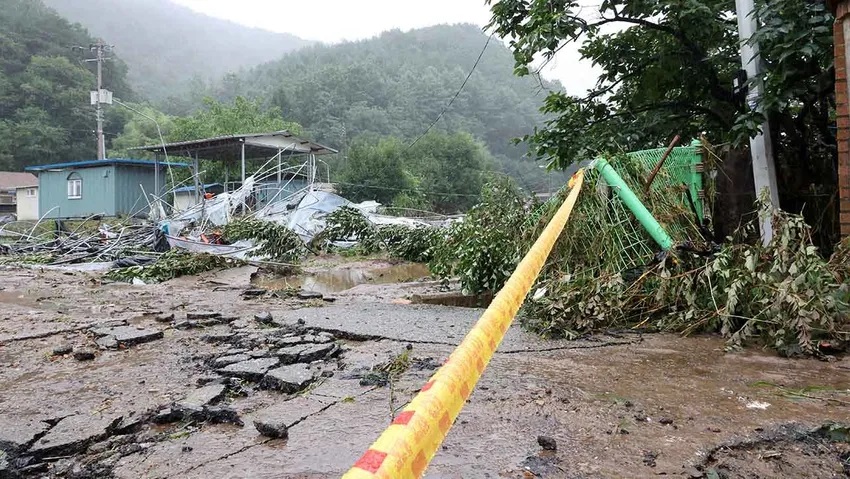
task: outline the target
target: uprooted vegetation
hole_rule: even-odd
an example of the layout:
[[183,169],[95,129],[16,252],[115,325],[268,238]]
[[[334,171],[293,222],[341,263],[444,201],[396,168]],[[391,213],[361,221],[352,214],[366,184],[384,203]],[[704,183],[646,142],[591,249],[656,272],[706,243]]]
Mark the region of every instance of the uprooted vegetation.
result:
[[[817,354],[824,340],[847,341],[850,337],[850,325],[847,321],[848,307],[848,285],[839,281],[841,272],[846,266],[837,261],[825,261],[811,243],[808,226],[799,217],[776,213],[774,220],[776,235],[768,246],[728,242],[710,257],[682,250],[646,267],[644,271],[629,278],[625,272],[602,271],[597,275],[574,269],[561,271],[550,267],[538,286],[543,289],[539,297],[528,301],[526,321],[531,328],[550,335],[573,336],[589,330],[627,326],[647,326],[654,329],[687,333],[717,331],[727,337],[731,346],[741,346],[748,341],[756,340],[787,354]],[[846,254],[847,244],[841,243],[838,254]]]
[[[106,273],[105,278],[116,281],[130,282],[134,280],[140,280],[146,283],[157,283],[183,276],[199,274],[211,271],[241,266],[247,264],[245,260],[205,253],[193,253],[177,249],[172,249],[158,256],[150,263],[117,268]],[[250,257],[258,257],[273,263],[284,263],[297,262],[304,256],[306,249],[297,234],[278,224],[251,219],[237,219],[226,226],[221,236],[223,240],[229,243],[241,240],[252,240],[255,245]]]
[[413,262],[428,263],[433,259],[436,249],[442,244],[444,233],[441,229],[425,226],[377,225],[371,222],[359,210],[349,207],[343,207],[328,215],[326,229],[314,242],[318,247],[332,250],[337,249],[333,245],[340,242],[353,241],[357,244],[351,247],[349,254],[369,255],[383,252],[391,257]]
[[139,280],[148,283],[157,283],[187,275],[193,275],[215,270],[240,266],[245,264],[243,261],[209,254],[198,254],[172,249],[158,257],[154,263],[113,269],[106,273],[104,277],[111,280],[129,282]]
[[[840,244],[831,260],[825,259],[813,245],[809,226],[798,216],[774,212],[775,237],[767,246],[744,241],[752,233],[745,228],[737,238],[729,238],[720,246],[702,238],[699,222],[681,200],[682,188],[671,181],[642,195],[641,199],[679,245],[673,251],[662,253],[595,171],[590,171],[570,220],[526,302],[522,315],[525,326],[546,336],[573,338],[588,332],[627,327],[685,333],[720,332],[734,348],[755,341],[789,355],[828,353],[850,341],[850,273],[846,259],[850,257],[850,241]],[[467,293],[497,291],[563,202],[567,190],[542,206],[528,209],[509,185],[490,184],[485,190],[483,202],[461,224],[450,229],[446,241],[438,248],[432,271],[443,276],[457,276]],[[641,194],[642,170],[626,158],[619,158],[616,163],[621,176]]]
[[235,242],[241,240],[253,240],[257,249],[253,252],[253,256],[263,257],[271,261],[287,263],[299,261],[306,254],[306,249],[303,243],[296,233],[282,225],[272,222],[259,220],[251,218],[242,218],[231,222],[225,227],[223,236],[227,242]]

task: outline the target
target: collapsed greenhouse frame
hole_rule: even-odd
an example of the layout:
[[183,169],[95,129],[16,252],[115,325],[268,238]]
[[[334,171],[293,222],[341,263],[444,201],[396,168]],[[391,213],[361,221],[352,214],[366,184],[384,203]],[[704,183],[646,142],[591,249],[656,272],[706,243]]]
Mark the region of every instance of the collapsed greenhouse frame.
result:
[[[288,160],[298,157],[308,157],[299,170],[307,169],[307,182],[309,189],[313,188],[317,178],[317,156],[336,154],[337,150],[297,136],[286,130],[272,132],[248,134],[237,134],[194,140],[131,148],[130,151],[142,151],[154,154],[157,163],[162,156],[166,160],[170,155],[190,158],[192,162],[192,179],[194,184],[196,204],[201,202],[202,183],[200,177],[200,160],[221,161],[226,164],[239,162],[241,172],[240,187],[250,175],[247,171],[247,161],[262,158],[277,159],[277,184],[281,184],[284,173],[284,157]],[[225,179],[225,192],[228,192],[228,185],[233,183]],[[157,177],[157,184],[161,184]]]

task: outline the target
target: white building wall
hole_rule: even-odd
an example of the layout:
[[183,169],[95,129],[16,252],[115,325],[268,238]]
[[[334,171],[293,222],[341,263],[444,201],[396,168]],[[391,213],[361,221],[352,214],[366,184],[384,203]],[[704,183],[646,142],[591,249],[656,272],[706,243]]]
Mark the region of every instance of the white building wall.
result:
[[196,204],[195,197],[195,192],[193,191],[191,192],[180,192],[175,194],[174,203],[174,208],[178,211],[184,211],[190,208]]
[[16,191],[16,199],[17,203],[16,210],[17,219],[20,221],[34,221],[39,219],[39,211],[38,190],[37,186],[18,188]]

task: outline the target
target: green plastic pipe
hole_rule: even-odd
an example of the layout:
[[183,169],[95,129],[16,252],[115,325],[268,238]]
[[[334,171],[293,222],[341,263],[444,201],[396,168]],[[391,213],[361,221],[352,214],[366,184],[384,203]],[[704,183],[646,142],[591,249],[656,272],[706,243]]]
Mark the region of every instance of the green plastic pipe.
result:
[[694,139],[690,146],[695,150],[690,156],[690,164],[691,184],[689,185],[693,199],[697,207],[697,215],[701,223],[704,219],[704,208],[703,201],[700,197],[700,192],[704,190],[703,175],[698,170],[698,166],[705,161],[700,153],[702,146],[701,140]]
[[595,161],[595,167],[600,173],[610,187],[614,188],[620,198],[650,235],[663,250],[670,250],[673,246],[673,241],[664,229],[652,215],[611,165],[604,158],[600,158]]

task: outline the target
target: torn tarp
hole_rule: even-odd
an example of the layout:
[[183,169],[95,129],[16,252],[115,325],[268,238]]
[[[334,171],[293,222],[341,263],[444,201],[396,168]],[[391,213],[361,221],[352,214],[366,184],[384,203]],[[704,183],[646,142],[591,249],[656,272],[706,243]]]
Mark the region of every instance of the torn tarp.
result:
[[[211,199],[206,199],[174,217],[169,223],[178,223],[182,224],[199,223],[202,221],[206,221],[216,226],[223,226],[228,224],[232,219],[234,213],[241,207],[246,204],[253,191],[256,179],[252,176],[246,179],[243,185],[238,189],[230,193],[222,193]],[[179,232],[172,232],[170,234],[179,234]]]
[[294,202],[287,204],[283,202],[269,205],[257,214],[257,218],[275,222],[285,225],[297,234],[307,244],[326,228],[326,217],[345,205],[358,210],[372,223],[379,226],[392,225],[401,225],[410,227],[429,226],[428,224],[414,219],[381,215],[376,213],[381,204],[372,200],[356,204],[342,197],[332,193],[320,191],[312,191],[304,194],[296,204]]
[[253,242],[245,240],[236,242],[230,245],[212,244],[171,236],[167,236],[169,244],[172,248],[179,249],[194,253],[204,253],[244,260],[248,259],[252,257],[252,253],[256,248]]
[[295,210],[286,217],[286,224],[288,228],[298,234],[305,243],[309,243],[318,234],[326,228],[326,217],[341,207],[352,205],[349,201],[335,194],[318,191],[306,193]]

